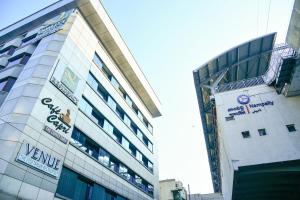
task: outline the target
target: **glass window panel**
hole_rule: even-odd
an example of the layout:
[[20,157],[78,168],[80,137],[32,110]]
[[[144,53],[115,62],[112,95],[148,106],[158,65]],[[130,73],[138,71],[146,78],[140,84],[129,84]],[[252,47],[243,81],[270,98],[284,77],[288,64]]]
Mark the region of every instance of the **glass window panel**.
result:
[[104,65],[102,67],[102,71],[103,71],[105,76],[110,80],[111,80],[112,76],[112,75],[109,69]]
[[124,111],[122,109],[122,107],[121,109],[118,105],[116,109],[116,113],[122,120],[124,117]]
[[105,190],[105,189],[99,185],[98,184],[94,184],[92,192],[92,195],[91,200],[100,200],[105,199],[105,193],[106,195]]
[[18,59],[10,61],[9,62],[7,66],[8,67],[13,66],[17,64],[20,64],[20,62],[22,58],[18,58]]
[[119,90],[120,85],[119,84],[117,80],[113,77],[111,77],[111,83],[115,88]]
[[129,142],[126,138],[122,137],[122,145],[126,150],[130,152],[129,146]]
[[141,177],[140,177],[137,175],[135,175],[135,182],[139,185],[143,184],[142,183],[142,181]]
[[77,200],[81,200],[85,199],[87,190],[87,183],[86,183],[83,181],[79,179],[77,179],[76,183],[76,187],[73,195],[74,195],[72,199]]
[[16,49],[16,47],[9,47],[11,48],[7,51],[7,55],[13,55]]
[[92,115],[93,111],[93,108],[88,102],[87,105],[85,109],[86,114],[91,115]]
[[142,159],[143,157],[141,153],[137,150],[136,152],[136,156],[137,160],[140,160],[138,161],[143,162]]
[[143,134],[138,128],[137,130],[137,137],[141,140],[143,141]]
[[87,148],[86,152],[91,156],[97,159],[98,157],[99,147],[95,142],[90,139],[89,138],[86,142],[86,146]]
[[87,104],[87,103],[84,98],[81,98],[79,102],[79,107],[82,111],[86,112],[85,111]]
[[92,88],[97,91],[98,84],[95,78],[92,74],[89,73],[87,81]]
[[6,78],[4,81],[3,79],[0,83],[0,90],[3,91],[5,87],[6,83],[7,85],[8,80]]
[[131,120],[125,113],[124,118],[124,123],[128,126],[130,127],[131,125]]
[[136,152],[137,152],[136,148],[132,145],[130,143],[129,148],[132,155],[136,156]]
[[92,120],[98,124],[99,126],[103,127],[104,123],[104,119],[102,115],[101,116],[97,110],[92,108],[91,116]]
[[103,61],[101,60],[100,56],[96,55],[98,54],[96,53],[95,52],[93,60],[96,65],[97,65],[101,70],[104,65]]
[[144,117],[143,117],[142,113],[138,110],[137,116],[138,116],[140,120],[143,120]]
[[153,133],[153,128],[151,124],[149,122],[147,127],[150,132]]
[[109,164],[109,168],[114,171],[118,173],[119,171],[119,169],[117,161],[115,159],[111,158]]
[[109,166],[110,156],[110,154],[103,149],[101,148],[100,147],[98,159],[100,162],[106,166]]
[[147,165],[150,170],[153,171],[153,166],[152,162],[148,161],[148,165]]
[[116,103],[110,96],[108,96],[108,100],[107,103],[110,108],[115,111],[116,109],[117,104]]
[[105,100],[107,103],[108,99],[108,95],[109,97],[108,93],[101,84],[98,83],[97,91],[99,95],[100,93],[101,98]]
[[114,135],[113,136],[114,127],[110,124],[112,123],[110,123],[106,120],[105,119],[103,129],[111,136],[113,137]]
[[137,127],[133,122],[131,122],[130,127],[134,133],[137,133],[138,128]]
[[132,103],[133,103],[131,99],[127,94],[125,97],[125,99],[126,101],[129,106],[132,107]]
[[56,193],[58,193],[58,194],[71,199],[73,198],[75,191],[77,179],[77,174],[68,169],[64,167],[63,167],[60,178],[58,184],[57,190]]
[[148,145],[147,145],[149,150],[153,151],[153,144],[149,141],[148,140]]
[[30,59],[30,55],[24,55],[21,60],[20,63],[21,64],[25,65],[28,61]]
[[120,132],[116,129],[114,129],[113,133],[113,137],[115,141],[117,141],[120,145],[122,141],[121,142],[122,138],[122,136]]
[[128,168],[126,167],[122,164],[120,164],[119,167],[119,174],[123,177],[128,180],[130,179],[130,175],[128,173]]

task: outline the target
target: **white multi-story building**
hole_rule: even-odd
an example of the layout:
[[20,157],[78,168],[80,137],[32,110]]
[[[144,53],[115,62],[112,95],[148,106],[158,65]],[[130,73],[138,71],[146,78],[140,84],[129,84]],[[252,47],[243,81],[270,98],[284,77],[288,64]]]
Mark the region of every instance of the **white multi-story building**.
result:
[[154,118],[161,115],[159,101],[135,60],[113,24],[99,0],[61,0],[5,28],[0,31],[0,98],[1,102],[0,115],[0,199],[74,199],[78,200],[113,199],[119,200],[123,199],[142,200],[159,199],[159,191],[157,151],[152,125]]
[[299,34],[296,23],[299,18],[299,11],[300,1],[296,0],[287,38],[287,44],[274,46],[276,34],[274,33],[249,41],[229,50],[206,63],[194,71],[194,78],[208,154],[214,190],[221,193],[225,200],[265,200],[270,199],[274,200],[291,199],[295,200],[300,199],[300,98],[300,83]]

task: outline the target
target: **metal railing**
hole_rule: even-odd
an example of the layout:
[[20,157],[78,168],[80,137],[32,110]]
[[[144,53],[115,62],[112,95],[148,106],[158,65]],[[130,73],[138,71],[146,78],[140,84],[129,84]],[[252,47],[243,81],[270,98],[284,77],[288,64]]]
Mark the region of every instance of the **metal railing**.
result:
[[262,77],[260,76],[258,77],[256,77],[247,79],[234,82],[229,83],[227,84],[219,85],[216,87],[216,91],[218,92],[222,92],[232,90],[244,88],[253,86],[258,85],[264,84],[265,83]]

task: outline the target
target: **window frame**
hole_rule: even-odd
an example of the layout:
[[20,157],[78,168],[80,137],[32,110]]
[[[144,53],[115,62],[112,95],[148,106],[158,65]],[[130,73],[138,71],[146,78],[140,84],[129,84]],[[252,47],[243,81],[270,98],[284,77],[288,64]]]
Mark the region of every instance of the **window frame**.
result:
[[260,129],[258,129],[259,136],[266,136],[267,134],[266,129],[262,128]]
[[288,130],[288,132],[296,132],[297,130],[295,126],[295,124],[287,124],[286,127]]
[[250,138],[251,137],[250,132],[251,131],[242,131],[241,133],[243,138],[246,139]]

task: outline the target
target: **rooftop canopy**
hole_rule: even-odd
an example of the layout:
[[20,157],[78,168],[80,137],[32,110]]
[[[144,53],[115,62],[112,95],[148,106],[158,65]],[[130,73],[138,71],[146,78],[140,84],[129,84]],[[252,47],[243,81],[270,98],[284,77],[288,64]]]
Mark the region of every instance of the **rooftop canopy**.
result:
[[213,98],[210,97],[216,92],[220,92],[264,83],[262,77],[266,72],[268,70],[275,40],[276,33],[272,33],[267,35],[257,38],[237,46],[223,53],[201,66],[193,72],[195,85],[201,117],[206,143],[213,184],[215,192],[221,192],[221,188],[220,167],[219,158],[217,126],[215,108]]
[[252,40],[239,45],[223,53],[204,64],[194,71],[194,73],[198,73],[200,84],[206,84],[213,79],[214,79],[224,71],[228,70],[225,76],[223,81],[228,83],[250,78],[257,77],[264,74],[268,68],[269,59],[272,52],[275,40],[276,33],[272,33]]

